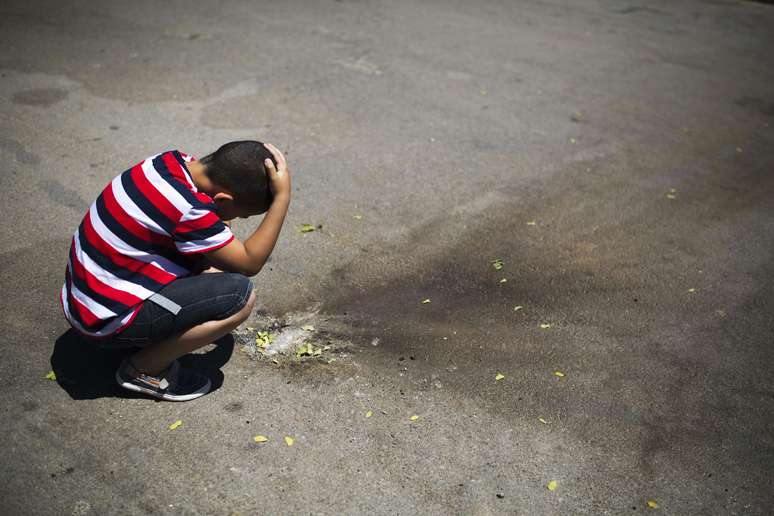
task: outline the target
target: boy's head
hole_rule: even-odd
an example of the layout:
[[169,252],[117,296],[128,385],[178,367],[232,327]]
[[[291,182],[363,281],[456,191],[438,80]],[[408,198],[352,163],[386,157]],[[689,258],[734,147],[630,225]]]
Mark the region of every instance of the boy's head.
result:
[[200,159],[199,163],[204,166],[206,175],[219,191],[213,198],[218,206],[218,214],[224,220],[260,214],[266,212],[272,200],[269,185],[269,178],[264,165],[265,158],[271,159],[276,168],[276,161],[271,153],[260,141],[233,141],[223,145],[214,152]]

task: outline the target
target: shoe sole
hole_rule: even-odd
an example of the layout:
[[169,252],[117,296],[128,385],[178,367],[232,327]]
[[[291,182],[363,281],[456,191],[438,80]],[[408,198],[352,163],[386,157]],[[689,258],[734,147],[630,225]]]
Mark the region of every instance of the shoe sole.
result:
[[115,379],[119,386],[128,390],[148,395],[154,398],[169,401],[189,401],[205,395],[211,389],[211,381],[208,379],[206,384],[198,390],[188,394],[182,395],[176,395],[165,393],[159,393],[150,389],[144,388],[130,382],[127,382],[123,380],[118,372],[116,372]]

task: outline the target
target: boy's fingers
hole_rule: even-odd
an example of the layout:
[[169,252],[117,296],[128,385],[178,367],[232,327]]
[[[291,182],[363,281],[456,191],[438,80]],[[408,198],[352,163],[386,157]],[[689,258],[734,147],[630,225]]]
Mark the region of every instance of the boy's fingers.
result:
[[270,177],[276,174],[277,172],[275,168],[274,164],[271,159],[267,158],[264,162],[265,167],[267,172]]
[[286,167],[286,163],[284,155],[282,154],[280,150],[270,143],[264,143],[264,145],[272,154],[277,162],[279,168],[281,169]]

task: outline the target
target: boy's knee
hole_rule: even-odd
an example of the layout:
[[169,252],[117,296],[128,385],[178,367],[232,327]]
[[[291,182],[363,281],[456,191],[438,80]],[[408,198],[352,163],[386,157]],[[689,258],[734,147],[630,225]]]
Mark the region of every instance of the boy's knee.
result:
[[247,299],[241,309],[232,316],[235,320],[234,322],[238,325],[245,321],[248,318],[252,311],[254,306],[256,297],[254,291],[251,291]]
[[244,320],[251,312],[255,302],[255,294],[252,283],[246,276],[235,273],[225,273],[220,275],[218,288],[224,293],[228,292],[234,301],[226,312],[225,318]]
[[242,305],[236,314],[242,320],[246,319],[252,311],[256,299],[256,295],[251,281],[246,276],[240,275],[235,275],[240,277],[240,284],[241,292],[247,294],[246,297],[242,297],[243,301]]

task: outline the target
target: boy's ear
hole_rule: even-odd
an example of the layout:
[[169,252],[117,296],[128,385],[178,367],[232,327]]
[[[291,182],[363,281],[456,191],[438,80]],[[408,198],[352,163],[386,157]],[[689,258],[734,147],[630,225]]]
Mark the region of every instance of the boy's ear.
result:
[[217,203],[230,202],[228,201],[233,202],[234,199],[232,195],[228,193],[224,192],[218,192],[212,197],[215,202]]

